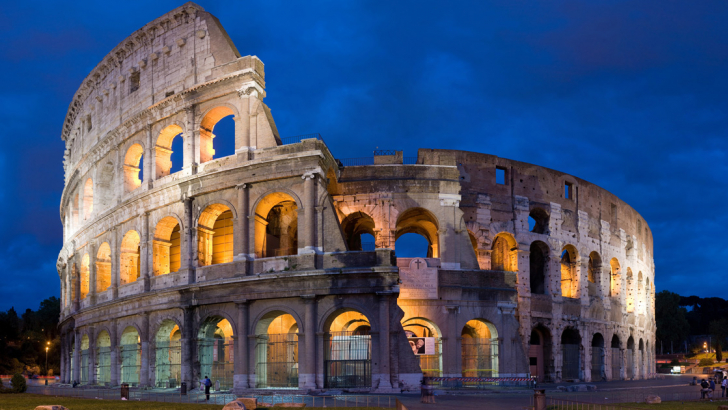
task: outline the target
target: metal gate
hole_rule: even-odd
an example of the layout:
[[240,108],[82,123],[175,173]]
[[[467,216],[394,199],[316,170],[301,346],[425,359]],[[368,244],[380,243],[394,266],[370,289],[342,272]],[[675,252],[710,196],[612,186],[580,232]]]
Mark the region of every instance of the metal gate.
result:
[[155,383],[157,387],[164,388],[174,388],[178,387],[181,380],[181,340],[167,342],[156,342],[155,377]]
[[97,353],[96,374],[96,378],[97,384],[102,385],[108,384],[110,383],[111,351],[110,347],[99,347]]
[[81,360],[80,383],[87,384],[89,381],[88,368],[89,354],[89,350],[87,349],[85,350],[81,350]]
[[497,339],[464,337],[462,340],[462,373],[463,377],[498,377],[498,343]]
[[622,366],[621,353],[620,348],[611,348],[611,366],[612,380],[621,380],[621,373],[620,371]]
[[351,332],[330,332],[325,335],[324,388],[344,388],[371,387],[371,335],[355,335]]
[[424,377],[438,377],[442,376],[442,338],[436,338],[435,343],[435,349],[434,354],[430,355],[419,355],[421,369]]
[[283,334],[256,335],[256,388],[298,388],[298,335],[294,333],[285,333]]
[[201,379],[208,375],[213,383],[219,382],[220,390],[233,389],[234,371],[234,345],[231,340],[227,340],[220,338],[206,338],[198,340],[200,367],[201,365]]
[[591,368],[591,381],[599,381],[604,380],[605,373],[604,370],[604,348],[598,347],[592,347]]
[[580,361],[580,346],[577,344],[562,344],[562,354],[563,358],[562,369],[562,379],[579,379]]
[[634,376],[634,357],[633,350],[631,349],[627,349],[625,354],[627,355],[626,362],[627,362],[626,375],[627,379],[632,379]]
[[127,383],[133,386],[139,386],[139,374],[141,366],[141,350],[139,344],[130,344],[128,345],[121,345],[121,356],[122,360],[121,369],[121,383]]

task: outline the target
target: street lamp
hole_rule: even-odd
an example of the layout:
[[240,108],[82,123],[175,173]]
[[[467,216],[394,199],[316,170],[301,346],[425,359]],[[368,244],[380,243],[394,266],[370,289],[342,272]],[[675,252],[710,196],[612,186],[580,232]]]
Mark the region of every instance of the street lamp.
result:
[[46,376],[48,376],[48,354],[50,343],[51,342],[47,342],[47,345],[45,349],[46,353]]

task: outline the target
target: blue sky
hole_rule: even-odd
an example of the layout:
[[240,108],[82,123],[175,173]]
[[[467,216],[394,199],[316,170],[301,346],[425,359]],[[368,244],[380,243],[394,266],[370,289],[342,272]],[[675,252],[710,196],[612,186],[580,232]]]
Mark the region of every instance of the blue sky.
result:
[[[414,156],[418,147],[460,149],[487,153],[557,169],[586,179],[615,193],[643,215],[655,235],[656,287],[685,295],[724,296],[728,275],[723,263],[728,257],[724,231],[728,225],[726,214],[728,54],[728,3],[717,1],[593,1],[538,2],[318,1],[199,1],[200,5],[218,17],[243,55],[256,54],[266,64],[267,100],[283,137],[319,131],[338,158],[369,156],[374,148],[403,149],[406,156]],[[115,45],[148,22],[183,3],[167,1],[81,2],[4,2],[0,7],[0,76],[0,117],[4,132],[0,146],[1,209],[0,265],[6,278],[0,284],[0,310],[36,308],[42,299],[60,292],[55,260],[63,242],[58,209],[63,184],[61,128],[68,105],[81,80]]]

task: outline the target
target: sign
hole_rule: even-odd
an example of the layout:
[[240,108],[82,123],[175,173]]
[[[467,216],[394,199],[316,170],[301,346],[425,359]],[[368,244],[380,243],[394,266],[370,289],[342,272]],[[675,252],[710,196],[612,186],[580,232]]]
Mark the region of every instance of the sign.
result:
[[405,299],[438,299],[438,268],[434,268],[428,267],[427,262],[424,258],[413,258],[407,268],[400,268],[400,277],[401,281],[400,290],[400,298]]
[[409,344],[413,351],[416,356],[423,355],[432,355],[436,354],[435,347],[435,338],[431,337],[408,337]]

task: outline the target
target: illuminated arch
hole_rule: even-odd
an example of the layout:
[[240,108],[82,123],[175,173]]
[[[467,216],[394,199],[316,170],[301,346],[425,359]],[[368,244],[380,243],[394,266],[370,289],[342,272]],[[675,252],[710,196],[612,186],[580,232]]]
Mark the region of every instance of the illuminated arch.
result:
[[618,296],[620,292],[621,276],[621,270],[619,262],[616,257],[610,260],[610,268],[611,272],[610,279],[610,296]]
[[232,262],[233,258],[233,213],[230,207],[219,203],[214,203],[206,207],[201,213],[198,219],[197,227],[198,243],[198,260],[199,266],[207,266],[217,264]]
[[93,186],[93,182],[91,178],[88,178],[84,185],[83,196],[83,200],[84,220],[90,219],[92,215],[93,211],[94,197]]
[[364,212],[358,211],[359,212],[354,212],[346,216],[341,223],[341,225],[349,250],[356,251],[364,250],[362,245],[361,234],[367,234],[372,235],[372,237],[376,238],[375,231],[375,223],[373,218]]
[[236,115],[235,111],[229,106],[222,105],[211,109],[202,118],[200,125],[200,162],[204,163],[213,159],[215,156],[214,140],[215,136],[213,132],[215,125],[221,120],[226,117]]
[[413,233],[423,236],[428,241],[428,246],[427,257],[435,258],[439,258],[439,237],[438,233],[439,225],[437,218],[429,211],[423,208],[417,207],[410,208],[400,214],[397,219],[396,226],[395,241],[404,234]]
[[263,315],[256,324],[255,331],[256,343],[255,347],[256,363],[256,388],[298,388],[298,360],[299,356],[298,341],[299,326],[294,316],[283,310],[272,310]]
[[172,147],[173,142],[177,137],[184,138],[183,134],[183,130],[181,126],[176,124],[171,124],[161,130],[157,138],[155,149],[155,178],[157,179],[170,174],[170,171],[173,165],[171,160],[171,156],[173,152]]
[[541,241],[534,241],[530,246],[529,262],[530,280],[530,291],[534,294],[546,294],[548,287],[547,285],[548,269],[550,257],[550,251],[548,245]]
[[123,236],[121,244],[120,267],[120,285],[123,285],[135,282],[140,277],[140,236],[138,232],[134,230],[130,230]]
[[181,264],[181,231],[179,221],[174,217],[168,216],[161,219],[155,227],[153,243],[153,272],[154,276],[162,275],[179,271]]
[[601,295],[601,289],[602,283],[601,279],[602,275],[602,260],[600,255],[595,250],[589,254],[588,266],[587,279],[588,292],[589,296],[594,296]]
[[491,260],[491,270],[515,272],[518,270],[517,255],[518,246],[514,237],[510,234],[502,231],[495,236],[492,247]]
[[111,285],[111,270],[112,266],[111,259],[111,250],[110,246],[106,241],[99,246],[96,258],[96,292],[105,292]]
[[80,299],[85,299],[89,292],[90,288],[90,284],[89,282],[90,278],[89,273],[90,269],[90,258],[88,253],[83,255],[80,272]]
[[466,323],[461,332],[462,373],[463,377],[498,377],[499,371],[499,356],[498,333],[496,327],[489,321],[482,319],[473,319]]
[[563,297],[576,298],[578,297],[579,279],[577,272],[578,258],[579,258],[578,253],[573,245],[567,245],[562,249],[561,258],[561,293]]
[[255,256],[261,258],[298,254],[298,206],[296,200],[287,192],[274,192],[266,195],[258,202],[255,208]]
[[125,155],[123,168],[124,172],[124,184],[126,192],[130,192],[140,187],[142,182],[139,176],[142,165],[142,157],[144,153],[144,149],[138,142],[129,147]]

